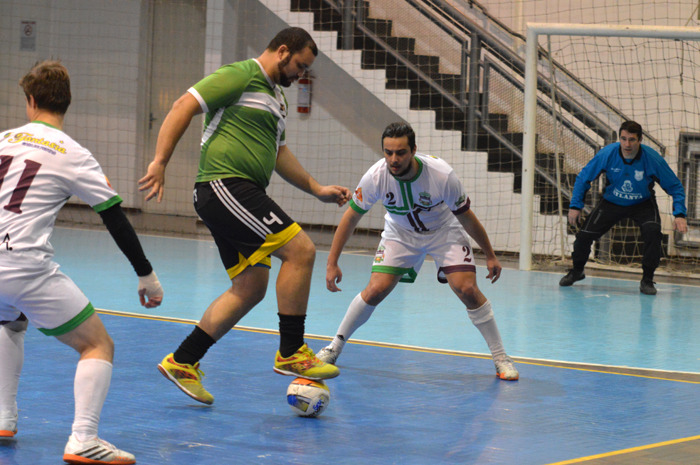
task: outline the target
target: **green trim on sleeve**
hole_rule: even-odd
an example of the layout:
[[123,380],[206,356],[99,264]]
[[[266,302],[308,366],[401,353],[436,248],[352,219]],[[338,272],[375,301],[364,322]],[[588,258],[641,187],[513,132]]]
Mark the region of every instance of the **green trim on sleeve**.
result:
[[122,198],[118,195],[115,195],[115,196],[108,200],[92,207],[93,208],[95,212],[99,213],[115,205],[123,202]]
[[76,328],[86,320],[93,314],[95,313],[95,309],[91,303],[87,303],[89,304],[77,315],[67,322],[54,329],[50,329],[38,328],[40,332],[48,336],[61,336],[71,331]]
[[365,210],[359,207],[353,200],[354,199],[350,199],[349,203],[350,207],[358,213],[361,214],[365,214],[369,210]]
[[394,275],[398,275],[402,276],[399,282],[406,283],[414,283],[417,277],[417,272],[412,268],[405,268],[395,267],[383,265],[372,265],[372,272],[376,272]]

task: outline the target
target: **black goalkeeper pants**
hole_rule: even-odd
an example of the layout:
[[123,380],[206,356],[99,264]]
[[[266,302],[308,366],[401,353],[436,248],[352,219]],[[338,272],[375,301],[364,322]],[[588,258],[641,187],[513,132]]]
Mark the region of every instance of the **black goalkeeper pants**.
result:
[[631,218],[640,229],[641,237],[643,244],[643,252],[642,265],[644,273],[644,278],[652,279],[655,269],[659,266],[662,250],[661,246],[662,236],[659,210],[654,198],[652,198],[639,204],[631,206],[620,206],[603,199],[586,219],[583,225],[577,234],[572,255],[574,269],[582,272],[590,254],[592,243],[608,231],[618,222],[627,218]]

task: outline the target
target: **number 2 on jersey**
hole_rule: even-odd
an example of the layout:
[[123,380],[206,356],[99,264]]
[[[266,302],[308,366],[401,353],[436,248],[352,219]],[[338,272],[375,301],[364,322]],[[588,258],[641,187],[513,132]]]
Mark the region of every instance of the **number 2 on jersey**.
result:
[[[12,193],[9,203],[3,207],[4,209],[17,214],[23,213],[20,207],[37,173],[42,165],[31,160],[24,160],[25,166],[17,185]],[[14,157],[5,155],[0,157],[0,190],[2,187],[4,179],[9,170],[11,164]]]

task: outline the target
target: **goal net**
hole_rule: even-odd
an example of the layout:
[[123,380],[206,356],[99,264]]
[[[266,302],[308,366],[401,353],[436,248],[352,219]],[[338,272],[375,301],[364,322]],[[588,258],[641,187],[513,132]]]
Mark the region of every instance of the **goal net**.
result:
[[[645,129],[642,142],[661,154],[683,183],[687,197],[689,234],[678,234],[673,231],[672,200],[657,184],[654,189],[662,218],[664,255],[661,270],[676,273],[698,273],[700,211],[697,206],[698,174],[697,151],[700,111],[697,96],[700,75],[697,70],[700,53],[700,29],[651,26],[601,26],[531,23],[528,27],[528,60],[533,59],[530,78],[536,69],[554,85],[549,97],[554,111],[543,117],[528,102],[528,88],[531,96],[535,95],[533,80],[526,76],[524,165],[534,171],[545,169],[558,181],[550,199],[562,207],[562,214],[557,225],[546,225],[538,211],[540,196],[533,195],[535,187],[534,179],[523,178],[523,187],[530,195],[523,195],[523,231],[531,217],[532,241],[521,241],[520,268],[528,268],[528,247],[532,254],[532,266],[544,267],[558,261],[566,261],[571,253],[575,230],[566,225],[566,214],[575,176],[592,158],[573,153],[569,136],[571,127],[577,127],[602,146],[615,140],[620,124],[626,120],[635,120]],[[592,254],[592,263],[607,268],[641,266],[642,245],[637,226],[630,220],[623,220],[598,242]],[[595,124],[581,125],[581,119],[561,107],[558,94],[583,102],[595,118]],[[605,183],[603,175],[587,196],[586,207],[589,211],[601,198]],[[542,153],[545,145],[560,157],[549,167],[543,167],[535,154]],[[552,126],[545,137],[541,137],[542,118]],[[536,60],[533,44],[539,44],[541,59]],[[538,232],[550,226],[556,230],[551,234]],[[600,135],[615,131],[611,140]],[[528,213],[526,205],[535,205]]]

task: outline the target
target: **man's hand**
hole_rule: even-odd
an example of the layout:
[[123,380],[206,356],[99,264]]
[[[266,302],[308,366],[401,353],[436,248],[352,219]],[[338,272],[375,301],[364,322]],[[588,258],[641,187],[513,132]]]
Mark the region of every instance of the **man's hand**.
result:
[[163,197],[164,189],[165,165],[164,165],[153,160],[149,165],[146,175],[137,182],[140,184],[139,191],[143,191],[150,188],[151,190],[146,196],[145,198],[146,202],[157,195],[157,202],[160,203]]
[[688,232],[687,221],[685,218],[679,217],[675,217],[674,220],[674,229],[682,233],[686,233]]
[[327,186],[320,186],[314,194],[316,198],[325,203],[335,203],[342,207],[351,197],[350,190],[342,186],[332,185]]
[[489,272],[486,278],[490,280],[493,284],[497,281],[501,275],[502,267],[498,259],[494,258],[492,259],[487,259],[487,268]]
[[336,283],[342,282],[342,271],[338,265],[333,265],[327,264],[327,270],[326,279],[327,289],[332,292],[337,292],[342,290],[337,287]]
[[574,209],[570,209],[568,215],[568,219],[569,223],[573,226],[578,226],[578,224],[580,220],[581,211],[579,210]]
[[147,308],[154,308],[158,306],[162,303],[164,292],[154,270],[150,274],[139,278],[138,293],[141,305]]

